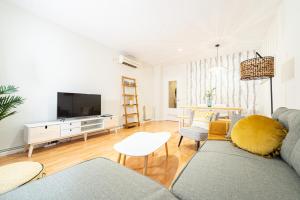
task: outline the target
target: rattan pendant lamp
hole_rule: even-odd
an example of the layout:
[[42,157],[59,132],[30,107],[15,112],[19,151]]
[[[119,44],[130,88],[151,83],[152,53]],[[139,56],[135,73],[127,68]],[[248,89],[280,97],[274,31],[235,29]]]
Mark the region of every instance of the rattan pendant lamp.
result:
[[240,65],[240,79],[243,80],[253,80],[266,79],[270,79],[270,86],[271,106],[271,114],[273,114],[273,98],[272,83],[272,79],[274,76],[274,57],[270,56],[262,57],[257,51],[256,53],[256,57],[254,58],[243,61]]

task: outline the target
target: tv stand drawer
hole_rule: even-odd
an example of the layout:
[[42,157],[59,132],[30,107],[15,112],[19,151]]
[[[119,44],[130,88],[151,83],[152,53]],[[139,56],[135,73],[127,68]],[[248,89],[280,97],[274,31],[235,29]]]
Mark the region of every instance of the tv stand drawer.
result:
[[73,135],[76,135],[80,133],[81,132],[81,128],[79,127],[75,128],[73,128],[61,130],[61,137],[65,137]]
[[79,127],[81,126],[81,122],[80,121],[78,122],[67,122],[63,123],[60,125],[61,129],[62,130],[66,130]]

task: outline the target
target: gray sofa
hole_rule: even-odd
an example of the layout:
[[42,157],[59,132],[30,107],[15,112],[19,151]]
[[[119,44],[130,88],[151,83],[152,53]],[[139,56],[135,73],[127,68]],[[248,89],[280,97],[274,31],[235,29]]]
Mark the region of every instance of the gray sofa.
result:
[[11,200],[69,200],[114,200],[125,199],[140,200],[138,199],[152,200],[161,199],[172,200],[176,199],[173,194],[170,193],[168,189],[162,186],[154,181],[136,173],[133,171],[105,158],[97,158],[92,160],[87,161],[55,174],[27,184],[7,193],[3,194],[0,199]]
[[247,152],[233,146],[230,142],[222,141],[209,141],[198,151],[173,183],[170,191],[151,180],[108,160],[100,158],[85,162],[64,171],[26,185],[0,196],[0,199],[117,199],[180,199],[221,200],[300,200],[300,111],[284,108],[280,108],[273,114],[273,118],[281,122],[289,131],[288,136],[284,139],[281,150],[281,157],[270,159],[264,158]]

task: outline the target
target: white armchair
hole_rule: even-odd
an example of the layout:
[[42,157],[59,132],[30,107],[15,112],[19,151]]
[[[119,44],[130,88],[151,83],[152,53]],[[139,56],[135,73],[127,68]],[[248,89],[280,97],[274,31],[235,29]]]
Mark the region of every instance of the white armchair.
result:
[[206,141],[208,137],[208,132],[210,123],[213,117],[214,113],[210,112],[192,111],[190,116],[190,120],[189,121],[191,122],[189,127],[184,127],[180,128],[179,132],[180,136],[180,139],[178,145],[179,148],[183,138],[184,137],[186,137],[190,139],[195,140],[196,146],[196,150],[198,150],[200,146],[200,141]]

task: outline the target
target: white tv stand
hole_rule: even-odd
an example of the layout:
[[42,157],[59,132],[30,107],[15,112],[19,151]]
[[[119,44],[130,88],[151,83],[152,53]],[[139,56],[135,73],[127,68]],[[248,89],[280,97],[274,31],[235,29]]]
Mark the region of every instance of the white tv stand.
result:
[[117,129],[118,125],[116,116],[108,117],[104,117],[96,116],[94,117],[72,118],[60,120],[45,122],[30,124],[25,124],[25,128],[24,137],[26,143],[25,150],[29,148],[28,153],[28,157],[31,157],[35,145],[41,144],[53,141],[77,136],[82,135],[85,141],[87,140],[88,133],[100,131],[105,130],[109,130],[114,129],[115,133],[117,133]]

